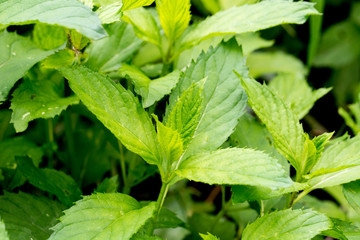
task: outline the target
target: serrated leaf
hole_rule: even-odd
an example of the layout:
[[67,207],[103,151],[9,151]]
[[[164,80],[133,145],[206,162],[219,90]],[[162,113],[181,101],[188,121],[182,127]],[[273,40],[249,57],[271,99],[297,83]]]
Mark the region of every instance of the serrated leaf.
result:
[[116,71],[120,67],[122,62],[126,61],[136,51],[140,48],[142,41],[136,37],[133,28],[129,25],[123,22],[119,22],[109,25],[105,26],[109,36],[103,39],[95,41],[89,45],[86,49],[86,51],[89,55],[88,61],[85,64],[95,71],[104,72]]
[[119,187],[118,175],[116,175],[110,178],[105,178],[97,187],[95,191],[95,192],[104,193],[113,193],[117,192],[117,191]]
[[274,141],[274,145],[278,151],[280,153],[293,165],[297,172],[302,173],[306,159],[303,159],[305,140],[303,129],[296,116],[283,101],[270,90],[266,85],[262,85],[254,80],[253,79],[240,77],[244,88],[249,98],[249,103],[252,108],[265,125],[273,137]]
[[[79,103],[78,97],[76,96],[63,97],[61,85],[57,83],[53,78],[58,79],[59,77],[57,72],[40,70],[39,74],[46,76],[42,79],[38,76],[26,76],[20,86],[13,92],[12,96],[10,109],[13,110],[11,121],[14,125],[16,132],[22,132],[26,130],[30,121],[39,118],[53,118],[58,115],[70,105]],[[60,82],[62,80],[60,75]]]
[[57,222],[57,218],[61,215],[62,206],[56,202],[43,197],[38,197],[21,192],[17,194],[13,193],[6,193],[0,197],[0,215],[4,222],[10,239],[23,240],[27,240],[31,239],[36,240],[41,240],[46,239],[50,236],[51,232],[50,228]]
[[322,88],[314,90],[309,86],[305,78],[302,76],[291,74],[280,74],[271,80],[269,87],[281,97],[286,104],[288,104],[295,114],[301,119],[308,113],[318,99],[322,97],[329,92],[332,88]]
[[201,236],[203,240],[218,240],[220,239],[210,233],[205,234],[207,235],[203,234],[200,233],[199,235]]
[[242,239],[246,240],[259,239],[281,239],[304,240],[311,239],[321,232],[331,228],[332,227],[332,223],[329,218],[322,214],[311,210],[294,210],[289,209],[271,213],[260,218],[245,228]]
[[200,119],[202,111],[202,107],[203,97],[202,93],[204,85],[206,79],[192,84],[189,88],[182,93],[180,98],[178,98],[173,108],[165,120],[166,121],[166,125],[180,133],[181,137],[183,141],[184,150],[191,141],[195,133],[196,127]]
[[255,52],[248,55],[247,60],[247,64],[249,67],[249,75],[254,78],[260,77],[261,75],[275,73],[291,74],[297,77],[306,76],[307,70],[303,63],[297,58],[289,54],[282,52],[278,51],[276,52]]
[[48,68],[57,69],[66,66],[71,66],[77,61],[77,57],[74,51],[69,49],[63,49],[48,57],[41,62],[41,66],[45,69]]
[[59,0],[55,1],[47,0],[2,0],[0,3],[0,24],[2,28],[11,25],[24,25],[38,22],[61,26],[79,31],[81,33],[91,39],[99,39],[106,36],[106,32],[101,25],[101,22],[97,15],[84,5],[78,1],[74,0]]
[[0,219],[0,239],[5,240],[9,240],[7,232],[5,228],[5,225],[1,218]]
[[166,126],[162,123],[157,118],[155,118],[157,125],[157,135],[158,141],[163,153],[163,166],[167,169],[169,169],[172,165],[178,161],[181,156],[183,152],[183,141],[179,133],[175,130],[171,128]]
[[147,206],[142,208],[140,204],[134,199],[128,195],[117,193],[108,193],[106,194],[99,193],[88,196],[86,196],[81,200],[75,203],[76,205],[64,211],[65,215],[60,218],[61,222],[52,228],[54,232],[48,240],[67,239],[112,239],[116,238],[125,240],[130,239],[133,234],[137,232],[140,227],[152,216],[155,209],[155,205],[154,201]]
[[318,14],[312,3],[304,2],[293,2],[281,0],[273,0],[271,1],[265,1],[255,4],[231,8],[227,10],[219,12],[203,21],[187,31],[179,41],[181,46],[180,48],[186,48],[206,39],[217,35],[238,34],[248,32],[253,32],[285,23],[293,23],[300,24],[304,23],[308,15]]
[[234,70],[246,75],[247,71],[241,49],[234,38],[227,42],[223,42],[214,49],[209,49],[209,51],[200,55],[196,62],[194,62],[187,68],[175,89],[170,96],[169,106],[167,107],[166,118],[170,114],[177,101],[186,90],[195,83],[205,79],[202,93],[203,99],[201,109],[200,119],[195,126],[195,131],[183,157],[205,150],[210,151],[215,149],[225,142],[237,124],[237,120],[244,112],[247,98],[245,92],[241,86],[240,82],[232,70]]
[[156,7],[159,14],[160,21],[165,34],[171,42],[177,40],[182,34],[188,26],[191,18],[190,11],[190,0],[156,0]]
[[35,167],[31,160],[25,157],[17,157],[16,161],[18,165],[18,169],[22,174],[33,186],[37,187],[42,190],[50,193],[55,195],[65,206],[72,206],[74,202],[80,199],[82,193],[75,181],[71,177],[67,175],[63,172],[52,169],[42,169]]
[[72,30],[71,32],[70,30],[70,40],[73,48],[74,48],[79,51],[83,49],[83,48],[87,46],[90,41],[89,39],[82,34],[76,31]]
[[144,6],[152,5],[151,4],[155,1],[153,0],[122,0],[124,6],[123,7],[123,11],[125,11],[137,8]]
[[312,141],[314,144],[316,148],[316,163],[319,160],[323,152],[325,147],[329,142],[329,141],[332,137],[334,133],[335,132],[330,132],[332,133],[324,133],[320,135],[313,138]]
[[71,68],[65,68],[61,70],[65,77],[69,80],[71,88],[79,97],[82,101],[97,117],[124,145],[128,149],[139,155],[150,164],[158,164],[160,159],[155,130],[153,125],[147,113],[142,107],[139,102],[130,91],[126,91],[120,84],[115,84],[112,80],[101,74],[92,71],[85,67],[78,66]]
[[175,228],[180,226],[184,226],[185,224],[182,220],[177,217],[175,213],[171,211],[166,208],[162,208],[155,223],[154,224],[154,229],[163,228]]
[[125,12],[123,17],[122,19],[132,25],[134,29],[135,33],[137,37],[143,40],[151,43],[159,47],[162,47],[162,43],[160,32],[160,28],[157,23],[155,19],[149,10],[142,8],[138,8]]
[[358,180],[345,184],[344,184],[342,189],[345,197],[356,212],[360,214],[360,180]]
[[48,24],[36,23],[33,32],[33,40],[36,45],[40,48],[47,50],[55,49],[67,42],[67,36],[64,28],[56,26],[46,25]]
[[115,22],[120,21],[123,14],[122,7],[123,9],[123,3],[120,1],[116,1],[108,5],[102,6],[96,11],[100,19],[103,24],[109,24]]
[[181,163],[176,173],[180,176],[191,180],[203,182],[210,184],[219,184],[242,185],[261,186],[270,188],[274,190],[291,186],[292,182],[281,166],[276,160],[263,152],[250,149],[231,148],[229,149],[224,149],[213,152],[196,154],[188,158]]
[[125,64],[123,64],[119,70],[120,76],[126,77],[130,79],[134,85],[136,93],[142,96],[142,104],[144,108],[146,108],[152,105],[157,101],[158,101],[171,92],[171,91],[176,85],[180,77],[180,71],[176,70],[162,77],[152,80],[148,77],[141,71],[137,68],[133,66]]
[[360,232],[359,228],[353,225],[349,222],[347,221],[343,221],[335,218],[331,218],[333,225],[332,229],[324,231],[321,235],[329,236],[335,238],[347,240],[358,240],[360,237]]
[[54,50],[46,51],[39,48],[28,38],[20,36],[15,33],[10,33],[6,31],[0,32],[0,74],[2,78],[0,82],[0,102],[5,100],[9,92],[13,86],[34,64],[52,54],[56,51]]

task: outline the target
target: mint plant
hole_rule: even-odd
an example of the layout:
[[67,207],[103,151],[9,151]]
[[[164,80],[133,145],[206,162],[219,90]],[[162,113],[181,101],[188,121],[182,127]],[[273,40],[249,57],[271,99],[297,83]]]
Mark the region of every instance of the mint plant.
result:
[[[258,31],[283,24],[303,24],[308,16],[320,16],[313,3],[278,0],[254,1],[194,1],[195,6],[188,0],[126,0],[121,1],[103,0],[0,0],[0,74],[5,77],[0,81],[2,108],[0,112],[0,181],[2,188],[0,199],[0,239],[206,239],[321,239],[328,237],[356,240],[359,236],[359,196],[360,136],[333,138],[334,132],[311,137],[304,129],[300,120],[306,116],[317,100],[330,92],[331,88],[314,89],[307,83],[308,69],[300,60],[282,51],[261,51],[275,43],[262,37]],[[212,193],[202,204],[192,200],[193,190],[187,186],[189,180],[215,186],[221,199],[216,215],[211,214],[216,206]],[[331,202],[322,208],[322,201],[309,194],[318,189],[324,189],[346,208],[346,213]],[[213,14],[205,19],[197,19],[189,10],[193,8]],[[152,189],[144,187],[139,191],[133,190],[149,181]],[[255,78],[271,80],[269,84],[260,84]],[[162,183],[157,189],[156,181]]]

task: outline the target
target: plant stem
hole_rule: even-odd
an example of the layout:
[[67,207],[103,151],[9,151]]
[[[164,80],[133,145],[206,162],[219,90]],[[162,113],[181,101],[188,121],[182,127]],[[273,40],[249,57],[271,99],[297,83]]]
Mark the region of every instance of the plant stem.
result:
[[129,194],[130,190],[127,179],[126,166],[125,160],[124,151],[122,143],[118,140],[118,144],[120,153],[120,164],[122,177],[123,185],[123,193],[128,194]]
[[263,217],[265,213],[265,209],[264,202],[263,200],[260,200],[261,207],[260,212],[260,217]]
[[54,138],[53,123],[53,119],[51,118],[46,120],[47,122],[46,126],[47,132],[47,140],[49,145],[47,151],[48,162],[48,166],[49,168],[53,168],[53,150]]
[[157,201],[157,208],[155,218],[156,220],[160,212],[164,202],[170,186],[169,183],[165,183],[163,182]]

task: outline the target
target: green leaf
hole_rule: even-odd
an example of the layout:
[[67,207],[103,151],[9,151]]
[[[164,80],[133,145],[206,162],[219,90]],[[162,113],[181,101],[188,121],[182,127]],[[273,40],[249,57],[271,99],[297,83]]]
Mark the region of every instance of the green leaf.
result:
[[106,32],[103,28],[99,19],[95,13],[78,1],[74,0],[59,0],[55,1],[45,0],[0,0],[0,27],[4,28],[10,25],[22,25],[40,22],[54,25],[62,26],[70,29],[74,29],[91,39],[99,39],[106,36]]
[[332,237],[336,239],[353,240],[358,240],[360,236],[360,232],[358,228],[347,221],[343,221],[335,218],[331,218],[333,225],[332,229],[322,232],[322,235]]
[[0,239],[5,240],[9,240],[7,232],[5,228],[5,225],[1,218],[0,219]]
[[139,8],[125,12],[123,17],[122,19],[132,25],[134,29],[136,36],[141,39],[147,42],[149,42],[159,47],[162,47],[162,42],[160,32],[160,28],[157,23],[154,17],[148,9],[140,8]]
[[249,103],[252,108],[265,125],[273,137],[274,145],[278,151],[280,153],[293,165],[297,172],[302,173],[304,168],[306,153],[304,148],[305,142],[305,138],[302,126],[299,122],[296,115],[290,110],[288,106],[265,85],[262,85],[254,80],[249,78],[244,78],[240,77],[244,88],[249,98]]
[[163,207],[160,212],[156,221],[154,224],[154,229],[163,228],[174,228],[185,225],[185,223],[177,217],[175,213]]
[[159,14],[160,21],[165,34],[171,42],[177,40],[182,34],[188,26],[191,18],[190,11],[190,0],[156,0],[156,7]]
[[180,133],[183,143],[184,149],[188,146],[192,139],[195,133],[196,128],[201,116],[202,111],[202,107],[203,97],[202,93],[206,79],[195,83],[182,93],[180,98],[177,99],[175,105],[171,111],[168,115],[166,121],[166,125]]
[[16,161],[18,165],[18,169],[22,174],[33,186],[37,187],[42,190],[50,193],[55,195],[65,206],[72,206],[75,201],[79,200],[82,193],[75,181],[71,177],[67,175],[63,172],[52,169],[40,169],[34,166],[34,165],[30,159],[25,157],[17,157]]
[[360,180],[356,181],[355,181],[345,184],[344,184],[342,189],[345,197],[356,212],[360,214]]
[[329,141],[332,137],[334,133],[335,132],[330,132],[332,133],[324,133],[320,135],[313,138],[312,141],[314,144],[316,148],[316,163],[319,160],[323,152],[326,145],[327,143],[328,145]]
[[168,169],[175,163],[178,161],[181,156],[183,152],[183,141],[179,133],[171,128],[166,126],[162,123],[157,118],[155,118],[157,125],[157,137],[164,156],[163,165],[164,166]]
[[[204,80],[202,94],[203,98],[199,120],[196,125],[191,124],[195,129],[194,133],[183,157],[185,157],[203,150],[211,151],[223,144],[233,131],[237,124],[237,120],[244,112],[246,104],[246,95],[238,79],[233,71],[234,70],[246,75],[247,71],[241,49],[234,38],[227,42],[223,42],[214,49],[209,49],[209,51],[200,55],[196,62],[194,62],[187,68],[175,89],[170,96],[169,106],[167,107],[166,118],[170,115],[178,100],[184,92],[195,83]],[[192,115],[194,110],[190,109]],[[189,109],[182,109],[188,111]]]
[[231,148],[233,149],[224,149],[209,153],[202,153],[194,155],[182,162],[176,172],[180,176],[191,180],[203,182],[210,184],[250,185],[253,186],[262,186],[270,188],[274,190],[281,188],[292,186],[292,181],[287,175],[282,167],[275,159],[260,151],[249,149]]
[[75,49],[79,51],[83,49],[86,45],[87,46],[90,41],[90,40],[80,33],[76,31],[72,30],[71,32],[70,30],[70,40],[72,45]]
[[179,40],[182,49],[194,45],[208,38],[219,35],[234,34],[249,32],[253,32],[285,23],[293,23],[300,24],[304,23],[308,15],[313,15],[318,13],[312,3],[304,2],[294,2],[279,0],[274,0],[270,1],[265,1],[255,4],[231,8],[227,10],[219,12],[196,25],[184,34],[181,40]]
[[[13,86],[34,64],[50,55],[54,53],[55,50],[47,51],[41,49],[36,46],[30,39],[20,36],[15,33],[10,33],[6,31],[0,32],[0,74],[2,78],[0,82],[0,102],[5,100],[9,92]],[[1,12],[7,12],[5,11],[0,11]],[[0,7],[1,9],[1,2]]]
[[210,233],[205,234],[207,235],[203,234],[200,233],[199,235],[201,236],[203,240],[220,240],[220,239]]
[[62,84],[57,83],[58,79],[63,83],[63,79],[57,72],[51,71],[40,70],[35,76],[30,75],[26,76],[20,86],[16,89],[12,95],[11,103],[10,107],[13,111],[11,119],[11,123],[14,123],[15,130],[18,132],[22,132],[26,130],[30,121],[39,118],[53,118],[58,115],[70,105],[79,103],[79,100],[77,96],[63,97],[62,88]]
[[318,99],[322,97],[329,92],[332,88],[324,88],[313,90],[308,84],[305,78],[301,76],[297,76],[292,74],[280,74],[271,80],[271,81],[268,87],[279,95],[285,103],[289,105],[293,112],[297,115],[299,119],[302,119],[310,110]]
[[85,196],[82,200],[76,202],[76,205],[64,211],[65,215],[60,218],[61,222],[52,228],[54,232],[48,240],[66,239],[70,240],[75,239],[130,239],[132,235],[138,231],[153,214],[156,204],[153,202],[147,206],[142,208],[140,204],[134,199],[128,195],[117,193],[108,193],[106,194],[98,193],[89,196]]
[[136,37],[133,28],[129,25],[123,22],[118,22],[110,25],[105,26],[109,36],[103,39],[95,41],[89,45],[85,52],[89,54],[88,62],[87,60],[86,65],[95,71],[104,72],[116,71],[120,66],[121,68],[121,63],[125,61],[132,56],[134,52],[138,50],[140,46],[142,41]]
[[332,228],[332,222],[324,215],[311,210],[294,210],[289,209],[271,213],[262,217],[258,219],[253,223],[247,226],[244,231],[242,239],[246,240],[257,239],[281,239],[304,240],[311,239],[321,232],[328,229]]
[[77,61],[77,57],[74,51],[69,49],[63,49],[48,57],[41,62],[41,66],[44,68],[48,68],[57,69],[66,66],[71,66]]
[[343,67],[349,64],[354,61],[356,61],[360,53],[360,46],[357,44],[360,40],[360,31],[356,25],[349,21],[344,21],[339,23],[332,25],[325,31],[321,40],[317,54],[314,59],[313,65],[319,67],[331,67],[338,68]]
[[96,11],[100,19],[103,24],[109,24],[111,23],[120,21],[123,14],[122,7],[123,9],[123,4],[121,1],[117,1],[108,5],[102,6]]
[[130,91],[126,91],[120,84],[115,84],[112,80],[101,74],[92,71],[86,67],[78,66],[71,68],[65,68],[61,70],[65,77],[69,80],[71,88],[79,97],[82,101],[112,133],[131,151],[139,155],[150,164],[158,164],[160,159],[155,130],[150,118],[145,110],[141,106],[138,100]]
[[49,50],[58,48],[62,45],[67,42],[67,36],[64,28],[56,26],[46,25],[48,24],[36,23],[33,32],[33,40],[36,45],[40,48],[44,49],[45,50]]
[[142,98],[142,104],[144,108],[146,108],[152,105],[157,101],[158,101],[171,92],[171,91],[176,85],[180,77],[180,71],[176,70],[170,73],[163,77],[152,80],[149,78],[141,71],[137,68],[133,66],[125,64],[123,64],[119,70],[121,76],[129,78],[133,83],[135,88],[135,92],[139,94]]
[[276,52],[255,52],[248,55],[247,60],[247,64],[249,67],[249,75],[254,78],[260,77],[262,75],[272,73],[279,73],[292,74],[298,77],[306,76],[307,70],[303,63],[297,58],[289,54],[282,52],[278,51]]
[[20,192],[18,194],[5,192],[5,194],[0,197],[0,215],[3,220],[10,239],[23,240],[27,240],[31,239],[36,240],[40,240],[47,239],[50,235],[52,231],[48,229],[53,226],[57,222],[57,218],[61,215],[62,208],[60,204],[44,197],[38,197],[28,194]]
[[0,168],[16,169],[17,165],[15,160],[15,156],[27,156],[31,158],[36,166],[41,162],[43,154],[43,150],[34,143],[30,141],[23,137],[19,136],[20,137],[15,137],[8,139],[0,141]]
[[117,192],[118,188],[119,188],[119,184],[118,175],[117,175],[110,178],[105,178],[97,187],[95,191],[95,192],[104,193],[113,193]]
[[155,1],[153,0],[122,0],[124,6],[123,7],[123,11],[125,11],[137,8],[144,6],[152,5],[151,4]]

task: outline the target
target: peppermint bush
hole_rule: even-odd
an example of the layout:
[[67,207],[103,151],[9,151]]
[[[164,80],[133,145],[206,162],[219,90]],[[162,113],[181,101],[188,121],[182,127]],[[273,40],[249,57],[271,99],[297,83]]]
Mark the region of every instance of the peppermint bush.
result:
[[[312,88],[307,80],[311,66],[329,61],[327,55],[338,54],[327,34],[320,40],[322,12],[325,2],[318,0],[317,4],[304,1],[270,0],[259,1],[199,0],[191,2],[187,0],[0,0],[0,99],[1,103],[0,118],[0,238],[6,240],[130,239],[134,240],[179,239],[245,239],[360,239],[360,233],[360,137],[358,133],[358,103],[351,104],[349,112],[345,105],[339,110],[354,135],[322,131],[316,134],[308,129],[312,122],[309,113],[317,100],[330,93],[332,87]],[[275,46],[275,39],[263,38],[263,30],[281,25],[290,33],[295,30],[295,25],[304,23],[310,17],[310,35],[307,66],[299,59]],[[353,24],[350,31],[358,31],[357,14],[344,24]],[[355,54],[359,43],[348,41]],[[328,199],[321,199],[319,193],[327,193]],[[340,56],[338,61],[348,61]]]

